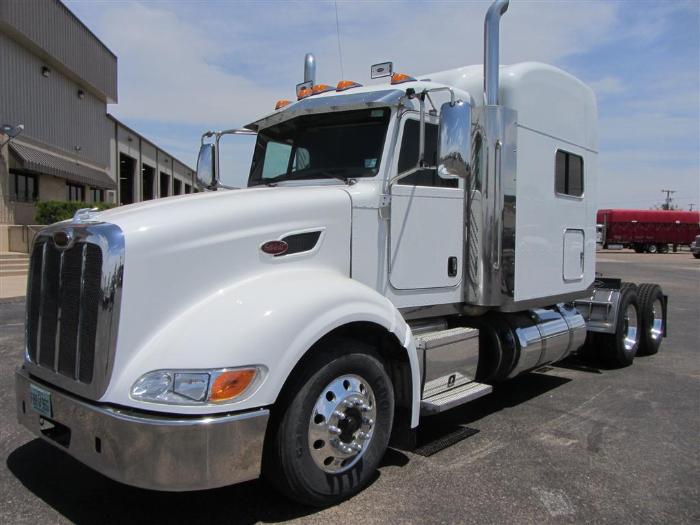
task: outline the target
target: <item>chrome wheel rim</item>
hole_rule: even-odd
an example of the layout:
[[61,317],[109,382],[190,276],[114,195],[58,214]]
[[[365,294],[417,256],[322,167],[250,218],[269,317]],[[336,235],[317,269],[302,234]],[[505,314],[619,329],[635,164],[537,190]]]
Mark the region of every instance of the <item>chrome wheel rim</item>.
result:
[[629,304],[625,312],[624,321],[624,337],[623,342],[625,350],[630,351],[634,348],[638,341],[637,336],[637,327],[638,323],[637,314],[637,309],[633,304]]
[[650,337],[655,341],[659,340],[663,334],[663,306],[660,300],[656,299],[652,304],[652,322],[650,328]]
[[309,422],[308,443],[310,454],[317,466],[326,473],[336,474],[349,469],[359,461],[369,447],[372,440],[376,417],[376,403],[374,393],[368,382],[358,375],[348,374],[336,378],[323,389],[314,406]]

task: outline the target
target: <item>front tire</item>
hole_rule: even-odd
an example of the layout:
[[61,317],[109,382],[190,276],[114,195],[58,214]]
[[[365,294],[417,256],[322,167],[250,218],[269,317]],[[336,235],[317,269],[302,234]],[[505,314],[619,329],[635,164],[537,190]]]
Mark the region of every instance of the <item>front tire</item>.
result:
[[313,506],[327,506],[351,497],[370,482],[387,448],[392,427],[394,410],[394,397],[392,383],[378,355],[370,345],[351,340],[339,339],[331,342],[314,354],[303,366],[291,385],[286,387],[277,406],[274,410],[263,459],[263,476],[291,499]]
[[656,254],[658,250],[657,246],[654,244],[649,244],[646,249],[648,253],[652,254]]

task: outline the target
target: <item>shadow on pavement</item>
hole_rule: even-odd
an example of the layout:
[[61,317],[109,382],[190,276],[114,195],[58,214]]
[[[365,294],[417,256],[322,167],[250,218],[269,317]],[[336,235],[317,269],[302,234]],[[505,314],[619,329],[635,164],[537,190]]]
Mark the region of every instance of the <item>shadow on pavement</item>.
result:
[[[205,522],[209,524],[230,523],[280,522],[313,514],[318,510],[287,500],[261,480],[252,481],[218,489],[184,493],[158,492],[135,488],[114,481],[81,464],[66,453],[38,438],[19,447],[10,454],[7,461],[8,468],[25,487],[69,520],[78,524],[93,523],[194,523]],[[495,412],[527,401],[566,383],[569,379],[541,374],[526,374],[494,389],[492,394],[442,414],[433,417],[423,426],[424,438],[434,439],[442,432],[452,431],[457,426],[467,425]],[[380,467],[393,466],[402,467],[409,462],[409,457],[397,450],[389,449]],[[373,482],[380,476],[378,471]]]

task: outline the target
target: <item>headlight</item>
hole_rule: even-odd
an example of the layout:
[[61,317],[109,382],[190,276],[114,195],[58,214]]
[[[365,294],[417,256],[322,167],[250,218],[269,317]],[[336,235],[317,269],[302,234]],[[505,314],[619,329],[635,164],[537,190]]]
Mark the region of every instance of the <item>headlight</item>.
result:
[[229,402],[249,392],[261,382],[264,367],[256,366],[252,367],[233,369],[190,370],[159,370],[150,372],[140,377],[131,388],[131,395],[133,399],[158,403],[186,405]]

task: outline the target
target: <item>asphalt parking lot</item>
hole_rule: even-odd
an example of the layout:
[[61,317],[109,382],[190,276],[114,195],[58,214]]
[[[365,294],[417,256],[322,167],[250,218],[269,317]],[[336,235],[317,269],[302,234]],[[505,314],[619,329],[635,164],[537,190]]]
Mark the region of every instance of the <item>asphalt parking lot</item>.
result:
[[632,368],[609,370],[572,359],[548,371],[531,373],[498,387],[493,394],[425,422],[425,429],[435,436],[463,425],[478,430],[476,434],[430,457],[390,450],[371,487],[348,502],[325,510],[310,509],[286,500],[258,481],[221,489],[183,494],[152,492],[124,486],[95,473],[18,426],[15,416],[13,370],[22,360],[24,303],[20,300],[0,302],[0,523],[254,523],[258,522],[341,523],[696,523],[700,521],[700,364],[698,338],[700,323],[700,262],[686,253],[659,255],[635,254],[631,252],[600,252],[598,272],[636,282],[658,282],[669,296],[669,334],[658,355],[637,358]]

